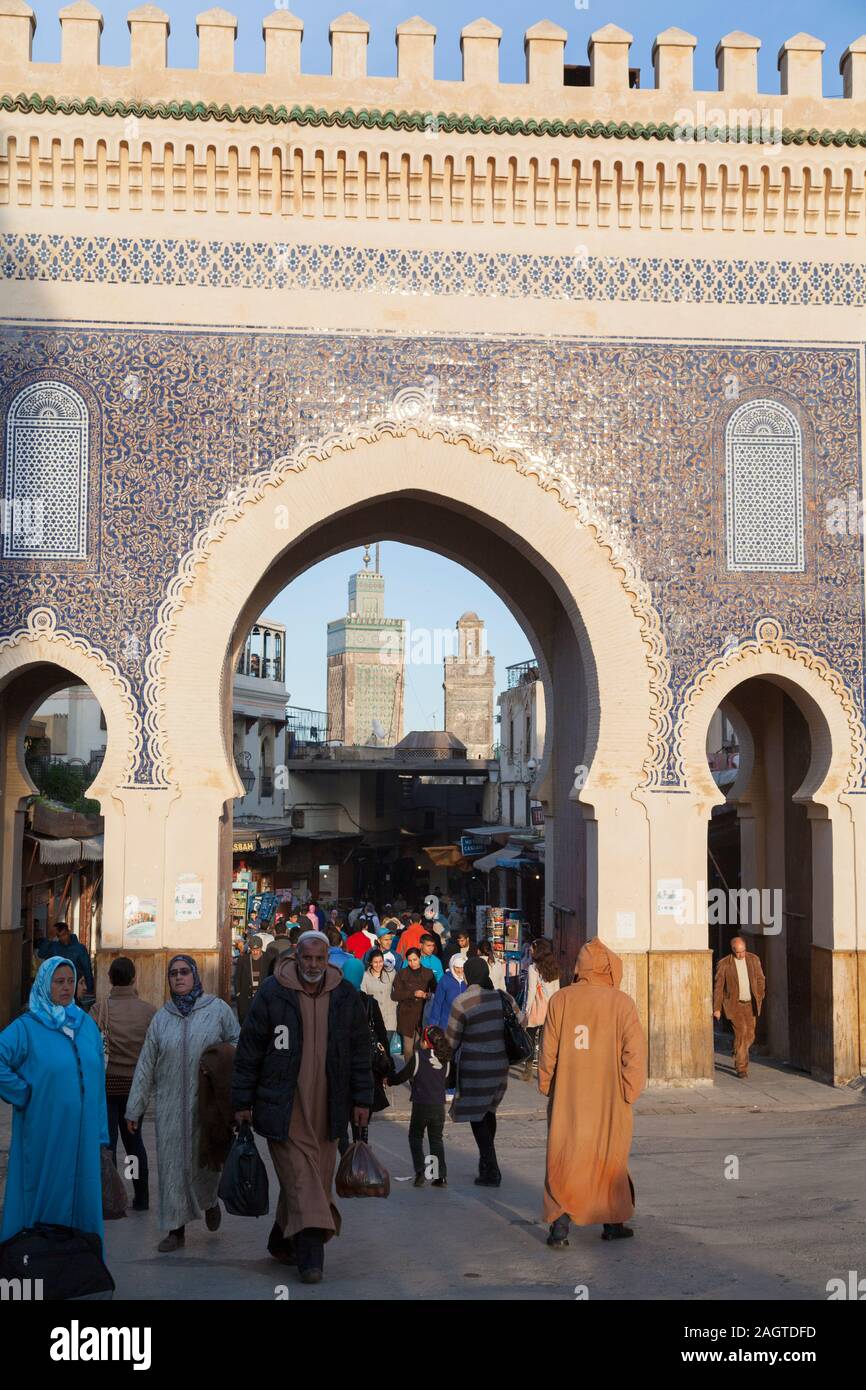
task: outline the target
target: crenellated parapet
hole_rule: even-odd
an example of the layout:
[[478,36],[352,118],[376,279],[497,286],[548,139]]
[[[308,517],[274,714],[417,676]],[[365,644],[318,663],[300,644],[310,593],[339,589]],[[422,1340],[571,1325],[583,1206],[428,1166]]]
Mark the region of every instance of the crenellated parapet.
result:
[[466,25],[461,32],[462,81],[435,78],[436,27],[418,16],[396,26],[396,77],[368,73],[369,23],[348,12],[330,23],[331,74],[303,71],[303,22],[282,7],[263,19],[264,72],[235,72],[237,16],[221,7],[197,15],[199,62],[195,70],[168,67],[169,15],[152,4],[129,11],[129,66],[100,65],[101,12],[88,0],[61,9],[61,61],[33,63],[34,11],[22,0],[0,0],[0,202],[8,206],[249,215],[269,218],[326,219],[698,232],[751,232],[849,237],[866,232],[866,35],[852,41],[838,59],[844,95],[824,96],[825,44],[809,34],[793,35],[778,52],[779,91],[758,93],[759,38],[736,31],[715,46],[718,91],[702,92],[693,87],[695,36],[673,27],[657,35],[650,55],[634,55],[632,35],[610,23],[591,33],[585,66],[565,65],[566,30],[544,19],[525,31],[525,82],[500,81],[500,28],[483,18]]

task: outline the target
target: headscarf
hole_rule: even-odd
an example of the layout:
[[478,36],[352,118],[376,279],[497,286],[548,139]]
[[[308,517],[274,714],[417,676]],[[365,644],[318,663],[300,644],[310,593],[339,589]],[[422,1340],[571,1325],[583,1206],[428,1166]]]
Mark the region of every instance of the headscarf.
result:
[[466,956],[459,952],[452,955],[447,967],[456,980],[457,978],[455,971],[455,967],[463,968],[465,970],[467,960]]
[[483,956],[469,957],[464,966],[464,976],[467,986],[478,985],[483,989],[488,990],[493,989],[487,961]]
[[623,970],[622,960],[597,937],[584,944],[579,953],[575,973],[575,980],[595,985],[604,985],[618,989],[622,980]]
[[193,986],[191,991],[184,995],[176,994],[172,988],[170,977],[169,982],[170,995],[172,1002],[183,1017],[187,1017],[193,1009],[196,1002],[204,993],[196,963],[189,955],[179,954],[172,957],[168,964],[168,973],[177,961],[182,961],[191,967],[193,975]]
[[74,1002],[65,1006],[53,1002],[51,998],[51,983],[55,971],[63,965],[73,970],[74,984],[77,984],[77,972],[72,962],[61,956],[54,956],[43,962],[36,975],[29,996],[29,1010],[43,1024],[53,1030],[71,1030],[77,1032],[85,1017],[84,1011]]

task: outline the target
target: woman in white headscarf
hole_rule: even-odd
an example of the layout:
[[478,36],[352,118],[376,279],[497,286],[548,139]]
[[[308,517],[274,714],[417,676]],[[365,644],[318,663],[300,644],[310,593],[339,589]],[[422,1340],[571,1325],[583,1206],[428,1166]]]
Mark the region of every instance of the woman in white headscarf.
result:
[[428,1026],[436,1026],[446,1030],[454,1000],[465,991],[464,967],[467,957],[460,952],[451,957],[446,970],[438,984],[431,1004],[427,1020]]

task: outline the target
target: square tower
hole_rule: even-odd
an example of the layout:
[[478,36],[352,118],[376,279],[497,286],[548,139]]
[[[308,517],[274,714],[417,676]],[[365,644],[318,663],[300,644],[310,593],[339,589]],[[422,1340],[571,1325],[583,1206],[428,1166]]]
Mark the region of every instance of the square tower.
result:
[[485,623],[473,612],[466,612],[457,622],[458,651],[456,656],[447,656],[444,661],[445,729],[463,742],[467,749],[467,757],[489,759],[493,751],[494,683],[495,658],[487,651]]
[[348,611],[346,616],[328,623],[327,676],[327,705],[331,737],[345,744],[395,746],[403,736],[405,620],[384,617],[384,577],[378,569],[366,569],[370,556],[366,553],[364,569],[349,576]]

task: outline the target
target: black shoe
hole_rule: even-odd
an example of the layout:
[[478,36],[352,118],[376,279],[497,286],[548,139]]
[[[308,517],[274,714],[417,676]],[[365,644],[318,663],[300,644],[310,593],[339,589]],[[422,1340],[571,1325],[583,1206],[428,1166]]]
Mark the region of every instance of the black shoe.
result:
[[185,1240],[185,1227],[180,1227],[169,1231],[168,1233],[158,1245],[157,1250],[161,1253],[171,1253],[184,1246]]
[[481,1186],[498,1188],[501,1184],[502,1176],[498,1167],[487,1169],[484,1173],[475,1178],[475,1184]]
[[205,1222],[206,1226],[209,1231],[216,1231],[219,1227],[221,1223],[221,1209],[218,1201],[215,1205],[205,1210]]
[[304,1229],[296,1234],[294,1241],[297,1256],[298,1272],[302,1282],[309,1284],[321,1282],[323,1275],[324,1251],[324,1240],[317,1230]]
[[413,1184],[414,1188],[423,1188],[425,1185],[425,1178],[423,1172],[418,1172],[415,1176]]
[[433,1179],[431,1185],[437,1188],[443,1188],[447,1186],[447,1179],[444,1177],[438,1177],[440,1178]]
[[570,1226],[570,1219],[564,1214],[550,1225],[546,1244],[553,1249],[562,1249],[569,1246],[568,1233]]
[[267,1248],[269,1254],[281,1263],[292,1266],[297,1265],[297,1257],[292,1239],[283,1236],[280,1226],[275,1222],[268,1239]]
[[609,1241],[632,1237],[634,1236],[634,1231],[626,1226],[622,1223],[605,1223],[601,1239]]

